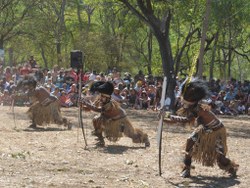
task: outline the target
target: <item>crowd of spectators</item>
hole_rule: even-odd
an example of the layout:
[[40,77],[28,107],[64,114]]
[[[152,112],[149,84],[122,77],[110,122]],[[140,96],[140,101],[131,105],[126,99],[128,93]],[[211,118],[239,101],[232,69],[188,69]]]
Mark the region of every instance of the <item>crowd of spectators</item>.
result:
[[[6,67],[0,66],[0,101],[1,105],[11,105],[12,102],[11,95],[15,90],[16,85],[19,79],[28,74],[31,74],[35,76],[40,86],[44,86],[48,91],[57,96],[60,101],[62,107],[69,107],[77,105],[78,93],[78,74],[73,68],[66,69],[55,66],[50,70],[45,68],[39,68],[36,63],[35,59],[32,56],[29,61],[21,66],[13,67]],[[125,108],[130,108],[146,110],[157,110],[159,107],[159,103],[161,96],[162,78],[149,75],[144,75],[142,71],[140,71],[134,76],[127,72],[123,73],[115,67],[105,72],[97,73],[96,71],[86,72],[82,74],[82,81],[83,85],[82,92],[84,95],[88,95],[88,88],[93,81],[109,81],[113,82],[115,88],[113,93],[112,98],[121,104]],[[244,114],[250,115],[250,84],[248,80],[242,82],[232,79],[226,82],[219,80],[212,79],[207,83],[210,89],[211,95],[207,102],[211,107],[214,113],[219,114],[233,115]],[[181,85],[185,78],[182,79],[176,78],[176,102],[178,103],[180,95],[178,95]],[[15,101],[17,105],[29,105],[29,99],[24,99],[21,101]]]
[[209,87],[211,92],[210,103],[211,106],[214,113],[218,114],[233,115],[246,114],[250,115],[250,85],[249,81],[246,80],[243,82],[238,81],[234,79],[232,79],[226,82],[221,82],[221,80],[216,80],[212,79],[209,83]]

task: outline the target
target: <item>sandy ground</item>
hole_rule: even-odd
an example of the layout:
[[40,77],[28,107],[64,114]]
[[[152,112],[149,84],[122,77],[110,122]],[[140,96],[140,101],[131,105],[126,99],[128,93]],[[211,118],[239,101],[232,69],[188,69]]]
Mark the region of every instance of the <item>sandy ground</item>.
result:
[[81,129],[77,128],[77,108],[62,109],[63,115],[70,119],[74,126],[72,130],[68,130],[54,125],[47,127],[34,130],[29,128],[30,122],[26,115],[27,107],[15,107],[14,111],[15,119],[12,110],[8,107],[0,106],[0,142],[1,146],[0,155],[0,187],[58,187],[117,188],[140,188],[153,187],[157,188],[166,187],[207,187],[211,188],[226,187],[245,188],[250,187],[250,117],[221,117],[228,131],[229,158],[234,159],[240,166],[237,179],[231,178],[216,166],[214,168],[204,167],[199,164],[193,163],[195,168],[192,172],[192,178],[184,179],[179,176],[182,153],[182,147],[191,131],[190,129],[180,127],[164,125],[163,138],[162,165],[162,176],[159,176],[158,169],[158,150],[156,138],[158,121],[156,117],[156,112],[127,110],[129,116],[134,126],[142,128],[149,135],[151,144],[150,148],[145,149],[143,144],[133,144],[129,138],[122,137],[118,142],[114,143],[106,141],[106,148],[95,148],[95,138],[91,135],[92,127],[91,120],[96,113],[90,112],[83,113],[83,119],[88,145],[86,149],[85,147]]

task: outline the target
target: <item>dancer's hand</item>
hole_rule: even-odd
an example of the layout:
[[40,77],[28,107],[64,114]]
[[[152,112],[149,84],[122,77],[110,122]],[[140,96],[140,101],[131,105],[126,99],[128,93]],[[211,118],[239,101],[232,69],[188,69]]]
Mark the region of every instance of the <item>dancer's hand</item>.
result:
[[165,113],[166,113],[164,109],[160,109],[160,111],[158,113],[157,118],[160,119],[162,118],[160,117],[165,117]]

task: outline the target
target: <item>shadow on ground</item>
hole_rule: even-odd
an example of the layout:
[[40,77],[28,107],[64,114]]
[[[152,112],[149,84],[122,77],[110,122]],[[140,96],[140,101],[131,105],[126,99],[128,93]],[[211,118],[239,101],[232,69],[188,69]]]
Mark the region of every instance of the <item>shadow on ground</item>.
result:
[[188,179],[182,179],[187,181],[177,182],[179,183],[173,182],[172,182],[168,179],[164,180],[167,182],[165,183],[169,183],[176,187],[194,187],[213,188],[223,188],[235,186],[240,184],[240,181],[236,179],[238,178],[226,177],[218,177],[202,176],[198,176],[196,177],[192,177]]

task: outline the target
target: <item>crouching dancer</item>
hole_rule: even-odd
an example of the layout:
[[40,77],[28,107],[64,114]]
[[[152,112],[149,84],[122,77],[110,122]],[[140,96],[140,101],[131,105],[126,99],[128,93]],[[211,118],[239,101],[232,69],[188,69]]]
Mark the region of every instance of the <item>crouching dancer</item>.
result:
[[201,80],[195,80],[186,84],[182,89],[182,107],[177,111],[177,115],[171,115],[166,119],[164,119],[164,122],[171,123],[181,122],[184,123],[194,123],[196,119],[198,126],[187,140],[185,148],[184,165],[181,175],[183,178],[190,177],[190,171],[192,159],[200,163],[205,166],[213,166],[216,162],[219,168],[227,172],[232,176],[236,176],[239,165],[235,163],[226,157],[227,151],[227,145],[226,141],[227,139],[226,130],[223,124],[210,109],[205,106],[205,104],[202,104],[202,100],[208,93],[208,89],[205,82]]
[[28,96],[31,102],[31,105],[27,113],[32,122],[32,124],[28,127],[32,128],[36,128],[38,124],[39,125],[44,125],[52,123],[63,125],[69,129],[71,129],[71,125],[67,119],[62,117],[60,109],[60,104],[58,98],[50,93],[47,89],[41,86],[37,88],[37,82],[33,76],[26,76],[18,83],[17,88],[17,90],[22,88],[23,92],[24,93],[18,93],[13,96],[15,97],[24,96],[24,95]]
[[104,136],[109,140],[114,142],[118,141],[120,137],[124,135],[132,139],[133,143],[145,143],[145,147],[149,147],[150,143],[148,137],[148,135],[141,130],[133,127],[127,116],[125,111],[121,108],[119,104],[111,98],[111,94],[113,93],[114,87],[111,82],[107,82],[103,83],[97,83],[94,85],[98,87],[92,87],[96,92],[100,92],[93,104],[84,99],[79,102],[83,104],[88,108],[96,112],[100,112],[100,114],[94,117],[93,122],[94,129],[93,133],[97,138],[98,142],[97,145],[102,147],[105,146]]

